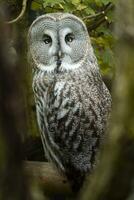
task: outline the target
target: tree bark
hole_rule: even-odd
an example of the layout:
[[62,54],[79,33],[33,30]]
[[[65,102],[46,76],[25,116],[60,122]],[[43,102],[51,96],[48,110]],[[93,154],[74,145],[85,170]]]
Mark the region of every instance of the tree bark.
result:
[[89,186],[85,186],[86,189],[81,197],[81,200],[122,200],[129,199],[129,200],[134,198],[133,192],[134,180],[134,1],[132,0],[124,1],[126,0],[120,0],[117,7],[116,11],[118,20],[115,27],[115,32],[118,38],[117,47],[116,49],[117,69],[116,79],[113,88],[113,108],[112,117],[109,136],[108,140],[105,145],[100,157],[100,163],[97,169],[92,176],[89,181],[90,182]]
[[8,40],[9,27],[3,22],[3,9],[0,9],[0,199],[3,200],[27,200],[31,199],[29,193],[27,185],[26,178],[23,168],[22,161],[22,147],[20,135],[20,129],[24,126],[23,111],[23,105],[21,97],[20,78],[21,77],[18,66],[11,63],[11,54],[10,50]]

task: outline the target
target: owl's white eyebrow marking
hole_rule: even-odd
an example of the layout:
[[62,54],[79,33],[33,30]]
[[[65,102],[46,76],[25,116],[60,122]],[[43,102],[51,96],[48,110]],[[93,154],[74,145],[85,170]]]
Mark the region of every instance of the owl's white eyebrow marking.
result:
[[72,33],[72,30],[69,28],[65,28],[60,31],[60,32],[63,37],[69,33]]
[[53,36],[52,30],[46,29],[45,29],[43,33],[51,36],[52,38]]

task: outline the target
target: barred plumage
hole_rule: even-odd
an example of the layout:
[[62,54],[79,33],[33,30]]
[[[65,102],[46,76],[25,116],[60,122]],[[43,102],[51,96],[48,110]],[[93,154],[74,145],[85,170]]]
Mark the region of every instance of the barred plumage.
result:
[[66,174],[68,178],[71,182],[74,189],[79,189],[86,173],[90,173],[93,169],[97,162],[97,154],[100,144],[103,139],[109,112],[111,108],[111,98],[109,92],[102,80],[97,63],[86,28],[83,22],[72,14],[63,14],[59,13],[57,14],[50,14],[41,16],[31,25],[28,36],[29,52],[29,57],[34,68],[33,79],[33,87],[37,112],[37,118],[40,130],[45,153],[48,159],[53,162],[62,173]]

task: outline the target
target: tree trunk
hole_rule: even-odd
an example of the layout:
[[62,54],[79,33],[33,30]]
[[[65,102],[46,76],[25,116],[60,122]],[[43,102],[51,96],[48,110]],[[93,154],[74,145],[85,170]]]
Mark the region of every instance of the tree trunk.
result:
[[20,129],[24,126],[23,111],[23,104],[21,96],[20,77],[21,77],[18,66],[10,63],[12,56],[10,51],[8,39],[9,27],[4,24],[2,14],[4,10],[0,9],[0,123],[1,121],[0,128],[0,200],[21,200],[31,199],[29,193],[23,168],[22,157],[22,147],[20,135]]
[[117,58],[117,71],[116,80],[113,87],[113,106],[112,121],[108,140],[101,154],[100,161],[98,168],[89,181],[90,183],[81,198],[81,200],[117,200],[134,199],[133,193],[134,179],[134,0],[120,0],[117,7],[116,11],[118,19],[117,23],[115,28],[118,39],[116,51]]

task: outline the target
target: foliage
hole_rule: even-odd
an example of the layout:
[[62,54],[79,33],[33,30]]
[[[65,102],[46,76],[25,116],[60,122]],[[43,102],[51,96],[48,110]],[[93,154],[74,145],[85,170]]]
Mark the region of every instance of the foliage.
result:
[[36,13],[36,17],[38,12],[40,14],[46,13],[57,12],[67,12],[72,13],[83,19],[87,26],[89,33],[90,34],[92,43],[94,47],[95,51],[101,70],[104,75],[114,75],[114,61],[115,63],[113,51],[114,43],[114,39],[112,31],[113,27],[114,17],[114,8],[115,0],[62,0],[34,0],[33,2],[32,0],[31,10]]

